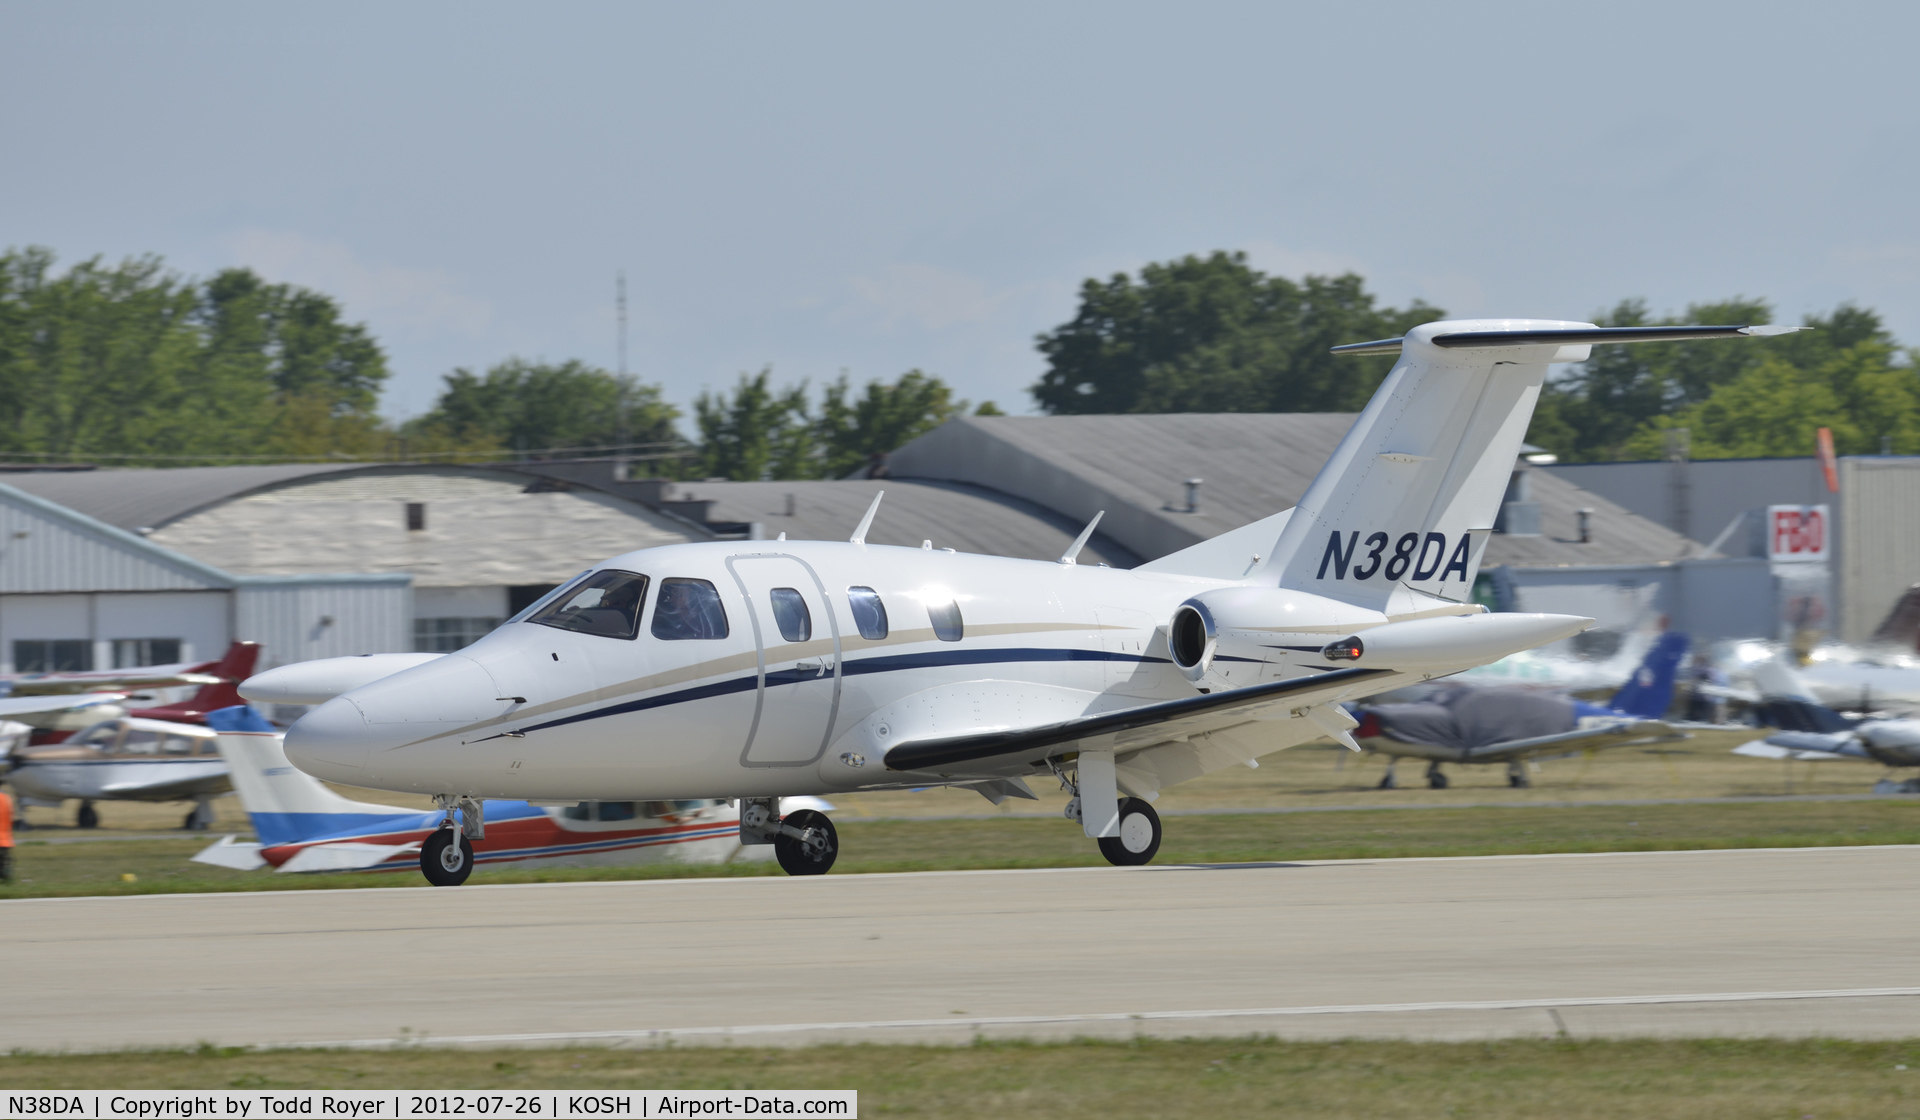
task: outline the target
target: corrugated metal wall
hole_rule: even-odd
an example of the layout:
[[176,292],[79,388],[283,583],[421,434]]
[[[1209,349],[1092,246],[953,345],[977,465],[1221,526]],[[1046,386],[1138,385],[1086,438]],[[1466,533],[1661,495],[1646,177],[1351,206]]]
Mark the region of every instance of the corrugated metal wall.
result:
[[1907,588],[1920,581],[1920,458],[1861,458],[1841,458],[1839,549],[1841,637],[1852,642],[1866,639]]
[[236,595],[235,636],[263,643],[263,667],[319,658],[370,653],[405,652],[412,649],[411,577],[403,575],[308,577],[242,579]]
[[217,570],[79,516],[62,516],[54,506],[0,486],[0,593],[46,593],[112,591],[156,591],[220,589],[231,585]]

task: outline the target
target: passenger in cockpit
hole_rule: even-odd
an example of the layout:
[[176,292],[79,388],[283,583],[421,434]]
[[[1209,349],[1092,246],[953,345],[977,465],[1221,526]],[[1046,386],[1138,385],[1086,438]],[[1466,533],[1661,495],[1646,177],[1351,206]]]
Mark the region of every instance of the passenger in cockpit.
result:
[[727,638],[729,631],[725,611],[714,586],[710,581],[687,578],[670,578],[662,581],[651,626],[652,635],[663,640],[714,640]]

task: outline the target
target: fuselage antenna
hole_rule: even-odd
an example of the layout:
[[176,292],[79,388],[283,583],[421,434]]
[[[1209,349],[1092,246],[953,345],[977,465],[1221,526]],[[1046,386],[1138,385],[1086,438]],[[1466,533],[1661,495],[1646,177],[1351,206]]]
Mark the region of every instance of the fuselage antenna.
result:
[[873,521],[885,493],[882,489],[876,493],[872,502],[850,538],[850,543],[861,545],[865,544],[868,531]]
[[1106,511],[1102,510],[1097,512],[1064,553],[1059,558],[1058,563],[1065,565],[1072,565],[1076,563],[1078,555],[1089,540]]

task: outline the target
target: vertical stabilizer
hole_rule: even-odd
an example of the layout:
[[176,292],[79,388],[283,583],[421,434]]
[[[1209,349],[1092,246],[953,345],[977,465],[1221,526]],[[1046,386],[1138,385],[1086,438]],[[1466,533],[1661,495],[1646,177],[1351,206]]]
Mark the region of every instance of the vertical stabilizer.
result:
[[282,745],[282,735],[249,707],[235,706],[208,713],[207,722],[218,733],[217,744],[230,772],[232,782],[263,846],[288,843],[374,824],[394,818],[418,818],[421,811],[394,806],[359,802],[343,797],[289,763]]
[[1663,719],[1672,703],[1678,668],[1690,647],[1687,634],[1670,631],[1660,635],[1639,666],[1612,698],[1610,706],[1615,710],[1647,719]]
[[[1545,343],[1517,345],[1498,340],[1498,335],[1590,328],[1588,324],[1530,320],[1441,321],[1417,327],[1400,341],[1401,358],[1307,492],[1282,531],[1262,579],[1395,615],[1467,600],[1550,362],[1585,360],[1589,347]],[[1435,345],[1435,336],[1494,337],[1484,346]]]

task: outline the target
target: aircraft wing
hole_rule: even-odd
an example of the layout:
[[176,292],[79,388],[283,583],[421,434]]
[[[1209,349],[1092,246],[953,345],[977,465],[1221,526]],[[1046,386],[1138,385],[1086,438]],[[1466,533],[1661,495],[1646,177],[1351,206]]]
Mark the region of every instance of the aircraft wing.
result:
[[1472,763],[1510,761],[1551,750],[1590,750],[1688,739],[1690,735],[1660,720],[1635,720],[1607,726],[1582,729],[1477,747],[1467,750],[1461,761]]
[[126,699],[128,694],[123,692],[84,692],[86,693],[16,696],[0,699],[0,719],[49,712],[56,712],[115,702]]
[[[1072,747],[1130,753],[1165,743],[1189,739],[1291,711],[1336,703],[1368,684],[1401,674],[1393,670],[1353,668],[1106,712],[1028,728],[1002,730],[952,737],[903,742],[886,751],[885,766],[894,771],[978,771],[1023,758],[1035,760],[1059,753],[1055,748]],[[1332,730],[1315,718],[1310,738]],[[1334,727],[1353,727],[1351,719]]]
[[1750,757],[1774,759],[1818,760],[1845,757],[1866,759],[1870,757],[1849,732],[1827,733],[1783,731],[1759,740],[1753,740],[1733,749],[1732,753]]
[[138,690],[219,683],[221,678],[203,672],[185,671],[172,672],[166,667],[19,676],[0,682],[5,695],[17,697],[67,695],[105,689]]

